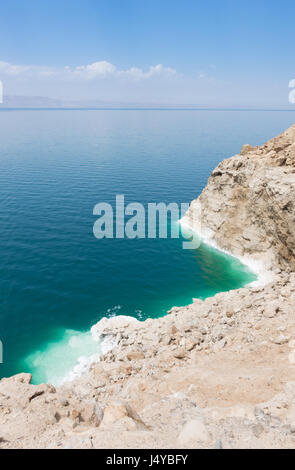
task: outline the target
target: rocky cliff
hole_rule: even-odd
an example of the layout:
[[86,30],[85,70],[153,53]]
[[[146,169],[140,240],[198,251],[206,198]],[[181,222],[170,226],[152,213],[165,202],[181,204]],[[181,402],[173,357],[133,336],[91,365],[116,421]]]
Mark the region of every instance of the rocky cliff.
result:
[[294,248],[295,125],[283,134],[261,147],[244,146],[240,154],[222,162],[212,174],[203,193],[191,206],[184,220],[210,242],[248,261],[271,274],[265,284],[219,294],[204,301],[195,299],[191,305],[172,309],[166,317],[142,322],[126,317],[104,319],[92,328],[93,337],[112,344],[112,348],[81,377],[56,389],[51,385],[31,385],[31,374],[23,374],[0,381],[0,448],[277,448],[295,448],[295,319],[294,315],[295,293]]
[[198,199],[192,202],[190,209],[183,221],[198,232],[206,241],[232,253],[255,266],[260,270],[294,269],[295,265],[295,126],[292,127],[279,136],[271,140],[261,147],[244,146],[241,153],[221,162],[213,172],[206,187]]

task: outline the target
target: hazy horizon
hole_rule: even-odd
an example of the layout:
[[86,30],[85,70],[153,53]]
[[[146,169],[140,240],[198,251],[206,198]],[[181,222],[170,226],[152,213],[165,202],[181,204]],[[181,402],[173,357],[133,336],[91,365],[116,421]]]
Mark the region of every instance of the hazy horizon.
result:
[[4,95],[0,109],[27,108],[32,109],[36,108],[72,109],[76,108],[79,109],[87,108],[100,109],[156,109],[168,109],[212,110],[216,109],[225,110],[268,110],[272,111],[278,110],[295,111],[295,107],[289,103],[283,106],[275,105],[254,106],[242,104],[227,105],[192,103],[143,102],[121,101],[106,101],[94,99],[84,100],[65,100],[42,96],[8,96]]

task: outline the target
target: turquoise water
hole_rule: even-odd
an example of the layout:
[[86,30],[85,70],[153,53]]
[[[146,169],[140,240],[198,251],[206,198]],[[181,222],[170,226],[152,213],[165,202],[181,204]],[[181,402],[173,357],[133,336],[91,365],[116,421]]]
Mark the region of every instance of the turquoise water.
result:
[[141,319],[163,315],[171,306],[188,304],[194,296],[204,298],[218,292],[240,287],[254,279],[254,275],[236,260],[204,245],[197,250],[182,250],[182,239],[95,239],[93,235],[93,205],[103,201],[114,204],[116,194],[124,194],[127,202],[189,202],[201,192],[211,171],[219,161],[238,152],[244,143],[260,144],[295,122],[295,113],[289,112],[118,110],[114,111],[100,110],[1,110],[0,115],[0,219],[1,223],[0,240],[0,338],[3,343],[4,363],[0,365],[0,377],[23,371],[33,371],[34,382],[51,381],[57,383],[72,370],[80,356],[88,356],[97,353],[97,345],[90,339],[89,328],[104,316],[131,315]]

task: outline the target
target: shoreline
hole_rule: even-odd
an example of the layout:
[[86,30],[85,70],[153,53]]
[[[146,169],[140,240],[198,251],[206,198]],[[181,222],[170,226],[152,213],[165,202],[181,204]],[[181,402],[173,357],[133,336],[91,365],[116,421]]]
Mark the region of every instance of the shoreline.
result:
[[195,233],[205,245],[206,245],[237,260],[249,269],[249,271],[257,276],[256,280],[245,285],[251,287],[259,287],[265,285],[270,282],[274,279],[274,275],[271,271],[267,269],[263,262],[258,262],[252,259],[245,257],[236,255],[230,251],[222,248],[215,242],[204,235],[190,224],[186,215],[181,219],[179,220],[179,224],[185,228]]
[[[56,384],[52,382],[55,385],[61,386],[72,382],[87,373],[92,364],[100,361],[100,357],[116,349],[117,343],[115,339],[112,340],[112,335],[104,337],[103,331],[100,336],[98,331],[103,323],[111,321],[114,328],[120,327],[120,323],[125,319],[127,320],[127,325],[129,320],[136,322],[143,323],[148,320],[157,320],[163,317],[163,315],[156,317],[149,317],[144,320],[140,320],[135,317],[132,317],[128,315],[116,315],[112,317],[103,317],[97,322],[93,324],[87,332],[91,334],[93,341],[97,343],[101,349],[101,352],[90,356],[79,356],[75,365],[71,370],[66,373],[65,377],[60,380]],[[250,273],[254,274],[259,278],[239,287],[219,292],[209,296],[204,300],[213,298],[219,294],[237,290],[248,287],[261,287],[269,282],[274,278],[265,276],[261,279],[262,276],[261,271],[254,272],[253,267],[247,264],[244,259],[242,259],[202,239],[202,242],[209,247],[230,257],[237,260],[249,269]],[[164,317],[170,314],[168,313],[175,308],[180,308],[188,307],[191,303],[180,306],[171,306],[169,310],[167,310]],[[190,227],[187,227],[191,230],[194,230]]]

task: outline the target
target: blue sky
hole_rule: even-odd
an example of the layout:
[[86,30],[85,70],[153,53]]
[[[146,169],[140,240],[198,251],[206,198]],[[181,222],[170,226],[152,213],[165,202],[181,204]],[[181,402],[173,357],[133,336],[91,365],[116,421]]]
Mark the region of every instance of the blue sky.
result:
[[288,82],[295,77],[295,30],[294,26],[295,14],[294,2],[289,0],[247,0],[247,2],[227,0],[181,0],[11,0],[0,4],[0,78],[3,82],[5,92],[10,94],[41,95],[60,98],[92,99],[136,102],[232,105],[288,105]]

